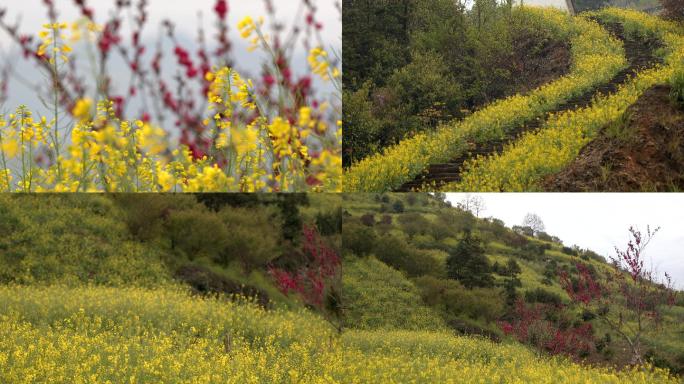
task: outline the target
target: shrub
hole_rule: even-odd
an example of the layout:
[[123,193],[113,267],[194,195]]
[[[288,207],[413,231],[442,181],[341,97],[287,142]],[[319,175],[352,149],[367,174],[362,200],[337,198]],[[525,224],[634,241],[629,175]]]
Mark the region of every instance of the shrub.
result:
[[249,208],[225,207],[218,214],[225,227],[227,235],[217,261],[225,265],[236,259],[240,261],[243,267],[247,270],[263,267],[281,254],[280,242],[283,237],[280,221],[277,211],[269,207],[255,207]]
[[365,214],[360,217],[360,222],[365,225],[369,227],[371,227],[375,225],[375,218],[373,214]]
[[140,240],[144,241],[153,239],[162,235],[164,230],[164,221],[170,215],[171,211],[178,210],[189,209],[197,206],[198,204],[193,195],[137,194],[115,194],[114,199],[125,212],[125,222],[131,234]]
[[377,142],[378,136],[381,131],[380,122],[372,115],[372,104],[369,97],[370,87],[370,83],[367,83],[357,91],[343,91],[343,102],[344,106],[343,123],[345,129],[344,133],[343,148],[343,166],[348,167],[353,163],[374,153],[377,147]]
[[468,290],[462,284],[457,281],[445,279],[441,279],[431,276],[422,276],[415,280],[416,285],[420,288],[422,297],[425,303],[434,308],[438,308],[444,313],[446,322],[462,317],[489,322],[497,320],[504,314],[505,308],[500,289],[484,288],[479,288]]
[[521,273],[522,271],[519,265],[513,258],[509,258],[506,267],[506,271],[509,276],[514,276]]
[[528,260],[533,260],[531,261],[537,260],[543,255],[549,244],[541,244],[530,242],[521,247],[521,248],[517,250],[517,255],[522,258]]
[[412,244],[416,247],[420,249],[433,249],[437,248],[437,249],[441,248],[440,244],[436,243],[436,240],[432,236],[425,234],[427,235],[417,235],[412,238]]
[[421,213],[411,212],[399,215],[398,220],[400,224],[403,231],[410,237],[412,237],[418,234],[424,235],[430,228],[431,224]]
[[392,208],[395,213],[403,213],[404,211],[404,205],[402,201],[401,200],[397,200],[392,204]]
[[564,246],[563,246],[561,250],[562,253],[573,256],[577,256],[578,254],[577,250],[570,247]]
[[180,252],[191,260],[199,258],[206,258],[215,260],[222,264],[227,265],[235,255],[228,256],[223,252],[227,244],[228,237],[231,236],[220,217],[213,212],[206,210],[194,210],[172,211],[169,215],[166,224],[166,230],[171,243],[171,248]]
[[380,223],[383,225],[389,226],[392,225],[393,220],[391,215],[386,215],[386,214],[381,216]]
[[377,241],[377,235],[373,229],[354,221],[349,221],[344,223],[342,230],[342,247],[347,250],[358,256],[364,256],[372,253],[375,246],[375,242]]
[[342,229],[342,225],[343,215],[342,207],[340,205],[336,210],[332,211],[326,213],[320,212],[316,215],[316,225],[320,234],[324,236],[328,236],[336,234],[341,233]]
[[408,276],[414,276],[429,275],[438,276],[443,275],[444,271],[443,264],[433,256],[433,252],[417,249],[401,238],[388,234],[379,238],[376,244],[374,252],[378,259],[398,270],[406,272]]
[[562,304],[562,300],[561,296],[556,293],[546,290],[542,288],[537,288],[530,291],[525,291],[525,301],[529,303],[536,303],[549,304],[553,305],[558,306]]

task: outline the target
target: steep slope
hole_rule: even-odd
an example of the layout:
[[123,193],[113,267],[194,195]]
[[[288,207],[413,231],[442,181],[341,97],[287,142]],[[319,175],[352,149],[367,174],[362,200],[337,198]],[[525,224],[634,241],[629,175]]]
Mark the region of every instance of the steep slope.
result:
[[[560,324],[582,323],[593,315],[570,305],[571,299],[561,285],[559,271],[566,271],[574,280],[579,263],[600,279],[614,270],[603,257],[589,250],[564,245],[560,240],[546,233],[530,234],[526,228],[507,229],[501,221],[492,218],[481,219],[459,209],[453,208],[433,196],[418,193],[348,194],[344,196],[345,224],[343,228],[343,247],[346,255],[344,268],[354,276],[372,276],[358,273],[359,265],[375,265],[374,270],[386,276],[374,284],[358,277],[349,278],[343,288],[343,307],[350,309],[346,322],[348,327],[365,329],[380,328],[402,328],[408,318],[405,311],[387,310],[384,318],[377,317],[386,304],[390,308],[428,308],[450,329],[464,335],[482,335],[494,340],[507,340],[500,324],[515,317],[516,301],[521,300],[528,306],[547,305],[569,308]],[[684,300],[679,299],[679,304],[664,310],[665,323],[660,330],[645,338],[646,357],[655,364],[679,373],[684,372]],[[605,336],[612,331],[601,321],[592,322],[594,339],[599,345],[579,358],[596,364],[625,366],[630,360],[624,342],[617,336]],[[481,241],[484,261],[456,259],[462,274],[454,276],[447,261],[464,241],[465,231],[470,231]],[[393,282],[400,280],[395,270],[401,271],[405,284],[388,283],[390,275]],[[621,311],[620,304],[614,302],[612,311]],[[406,292],[419,291],[419,298]],[[362,301],[356,292],[365,291]]]

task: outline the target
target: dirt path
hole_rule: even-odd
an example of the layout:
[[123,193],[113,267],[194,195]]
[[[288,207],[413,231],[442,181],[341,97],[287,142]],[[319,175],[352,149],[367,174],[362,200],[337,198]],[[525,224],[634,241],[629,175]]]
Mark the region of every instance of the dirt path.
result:
[[[569,100],[546,114],[548,115],[589,106],[598,94],[607,95],[615,93],[620,86],[625,83],[637,72],[647,68],[651,68],[660,63],[660,59],[654,56],[654,51],[662,45],[659,41],[652,39],[641,39],[629,40],[625,38],[622,25],[618,23],[611,24],[601,23],[601,25],[613,35],[623,41],[628,67],[621,71],[609,82]],[[428,189],[435,189],[445,184],[460,181],[461,168],[467,160],[480,156],[487,156],[502,152],[505,145],[515,141],[524,133],[541,128],[547,118],[542,118],[527,122],[513,129],[507,139],[488,142],[477,146],[469,152],[446,163],[430,165],[427,170],[413,180],[402,185],[397,191],[405,192],[415,190],[420,190],[424,184],[436,185]]]

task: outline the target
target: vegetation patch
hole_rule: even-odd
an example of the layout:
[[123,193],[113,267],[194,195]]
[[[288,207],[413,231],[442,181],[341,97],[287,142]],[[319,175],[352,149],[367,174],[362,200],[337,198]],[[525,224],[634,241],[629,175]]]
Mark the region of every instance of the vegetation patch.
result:
[[482,143],[507,136],[510,130],[524,122],[539,118],[565,101],[613,78],[626,64],[623,47],[605,31],[594,22],[581,17],[574,18],[555,10],[526,8],[516,11],[527,13],[530,20],[548,28],[555,28],[570,39],[573,56],[571,73],[526,95],[517,95],[497,101],[465,118],[442,126],[433,132],[418,134],[382,152],[367,158],[352,166],[345,174],[345,191],[385,191],[395,189],[416,177],[430,164],[444,162],[466,152],[476,143]]
[[601,128],[622,118],[626,110],[654,85],[666,83],[681,65],[684,40],[679,33],[676,25],[635,11],[608,9],[594,14],[610,22],[621,22],[627,34],[658,37],[665,45],[665,65],[642,71],[630,82],[624,84],[614,95],[598,97],[590,107],[559,114],[551,117],[539,131],[527,134],[517,142],[509,146],[499,155],[475,159],[466,165],[461,182],[446,185],[444,189],[455,190],[501,191],[534,191],[543,189],[543,178],[564,168],[577,156],[582,148],[597,136]]

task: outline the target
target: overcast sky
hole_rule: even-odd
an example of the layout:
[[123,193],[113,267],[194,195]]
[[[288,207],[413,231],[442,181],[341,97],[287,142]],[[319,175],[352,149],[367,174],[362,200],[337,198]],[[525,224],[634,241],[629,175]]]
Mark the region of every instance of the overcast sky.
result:
[[[208,41],[215,33],[214,23],[216,17],[213,10],[216,0],[148,0],[148,8],[149,20],[143,34],[143,39],[148,46],[157,41],[160,22],[164,19],[170,19],[176,23],[176,34],[187,47],[196,47],[195,41],[199,24],[197,14],[202,11]],[[259,52],[251,53],[247,52],[248,43],[239,37],[236,26],[239,21],[246,16],[258,17],[266,14],[263,0],[229,0],[229,25],[237,69],[248,75],[254,76],[254,72],[258,71],[263,58]],[[20,21],[20,32],[36,36],[48,18],[42,0],[0,0],[0,7],[9,9],[4,19],[9,22]],[[323,25],[321,36],[326,48],[341,53],[341,14],[334,5],[342,0],[311,0],[318,7],[317,18]],[[27,65],[25,61],[16,59],[16,46],[4,32],[0,31],[0,55],[11,55],[15,68],[20,68],[22,77],[31,80],[32,84],[43,82],[43,75],[38,72],[33,62]],[[15,79],[10,82],[10,98],[3,109],[12,109],[22,103],[40,112],[40,102],[32,88],[26,86]],[[273,0],[278,21],[289,27],[293,24],[300,10],[301,0]],[[78,20],[80,15],[72,0],[54,0],[58,10],[60,21],[71,22]],[[102,24],[114,6],[115,0],[86,0],[87,4],[95,9],[97,23]],[[122,84],[127,84],[130,73],[115,56],[109,67],[115,81],[120,80]],[[299,48],[293,59],[295,73],[302,73],[307,67],[306,57],[308,53]],[[323,97],[333,92],[332,85],[315,80],[317,85],[321,87]],[[164,65],[175,65],[175,58],[167,45]],[[130,46],[130,29],[124,25],[125,45]],[[144,58],[145,63],[149,61],[154,52],[150,48]],[[126,91],[118,90],[120,94]]]
[[[669,194],[665,193],[603,194],[571,193],[562,194],[552,193],[508,193],[504,194],[470,194],[483,197],[487,208],[481,217],[494,217],[503,220],[507,226],[520,225],[527,213],[536,213],[543,219],[547,233],[557,236],[567,245],[575,245],[592,250],[604,256],[615,256],[614,246],[624,248],[628,240],[628,229],[631,224],[645,231],[647,224],[661,229],[647,249],[645,254],[647,262],[662,273],[666,271],[672,275],[680,289],[684,289],[684,193]],[[447,194],[447,198],[453,205],[464,198],[465,194]]]

